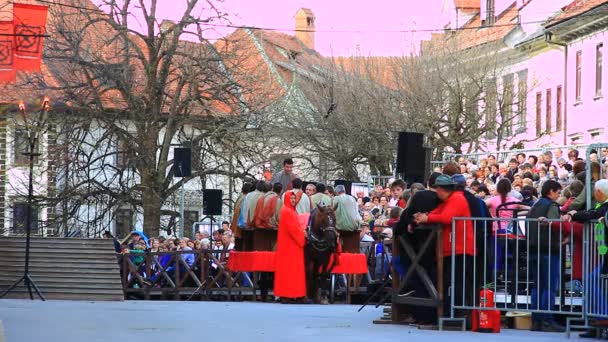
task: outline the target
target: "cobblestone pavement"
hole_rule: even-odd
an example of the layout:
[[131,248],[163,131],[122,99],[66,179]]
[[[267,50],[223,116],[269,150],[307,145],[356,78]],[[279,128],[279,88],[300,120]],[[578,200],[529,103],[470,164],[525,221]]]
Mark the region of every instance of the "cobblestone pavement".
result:
[[382,315],[382,310],[369,307],[357,313],[358,306],[340,305],[290,305],[259,303],[136,301],[115,302],[37,301],[0,299],[0,318],[3,322],[8,342],[25,342],[34,341],[57,342],[131,341],[162,342],[194,339],[208,341],[313,341],[320,338],[331,341],[397,341],[406,338],[411,341],[464,341],[468,342],[493,340],[524,341],[545,341],[566,340],[565,334],[534,333],[526,331],[504,330],[499,334],[492,335],[468,332],[439,331],[424,331],[408,326],[375,325],[371,322]]

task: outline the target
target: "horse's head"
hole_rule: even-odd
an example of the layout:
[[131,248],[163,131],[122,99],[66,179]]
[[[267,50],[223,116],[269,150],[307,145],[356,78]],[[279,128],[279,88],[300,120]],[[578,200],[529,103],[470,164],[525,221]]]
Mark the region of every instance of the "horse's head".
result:
[[311,229],[314,234],[325,239],[325,240],[330,241],[335,240],[337,235],[336,228],[336,219],[334,210],[330,207],[326,207],[317,205],[316,211]]

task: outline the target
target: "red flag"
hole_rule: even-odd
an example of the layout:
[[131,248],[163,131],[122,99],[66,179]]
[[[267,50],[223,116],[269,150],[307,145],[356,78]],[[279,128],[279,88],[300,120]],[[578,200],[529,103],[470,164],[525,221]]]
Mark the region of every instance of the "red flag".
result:
[[5,82],[9,83],[15,81],[16,73],[14,66],[14,62],[13,35],[14,30],[12,21],[0,21],[0,84]]
[[42,40],[45,31],[47,12],[47,7],[37,5],[13,3],[14,19],[14,23],[15,59],[14,63],[17,70],[24,71],[40,71],[40,66],[42,55]]

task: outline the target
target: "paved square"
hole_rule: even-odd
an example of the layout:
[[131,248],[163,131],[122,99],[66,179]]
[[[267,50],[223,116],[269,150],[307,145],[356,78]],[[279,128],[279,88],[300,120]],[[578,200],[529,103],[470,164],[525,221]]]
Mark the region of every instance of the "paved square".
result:
[[372,324],[372,320],[380,318],[382,310],[369,307],[357,313],[358,306],[340,305],[287,305],[262,303],[138,301],[113,302],[37,301],[0,299],[0,319],[4,322],[7,342],[58,342],[131,341],[160,342],[194,340],[201,341],[314,341],[320,339],[327,341],[395,341],[407,339],[411,341],[464,341],[468,342],[493,340],[518,341],[545,341],[566,340],[565,334],[553,334],[508,330],[492,335],[477,333],[422,331],[413,327]]

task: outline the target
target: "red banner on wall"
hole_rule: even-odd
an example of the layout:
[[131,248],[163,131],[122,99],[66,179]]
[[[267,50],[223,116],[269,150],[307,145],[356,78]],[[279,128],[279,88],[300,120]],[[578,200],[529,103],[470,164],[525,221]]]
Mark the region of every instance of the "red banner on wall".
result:
[[0,83],[11,82],[15,82],[16,72],[14,65],[14,52],[13,43],[14,39],[13,35],[14,31],[13,22],[0,21]]
[[14,65],[17,70],[28,71],[40,71],[40,67],[43,49],[42,43],[45,32],[47,13],[47,6],[14,3],[13,7],[14,15]]

